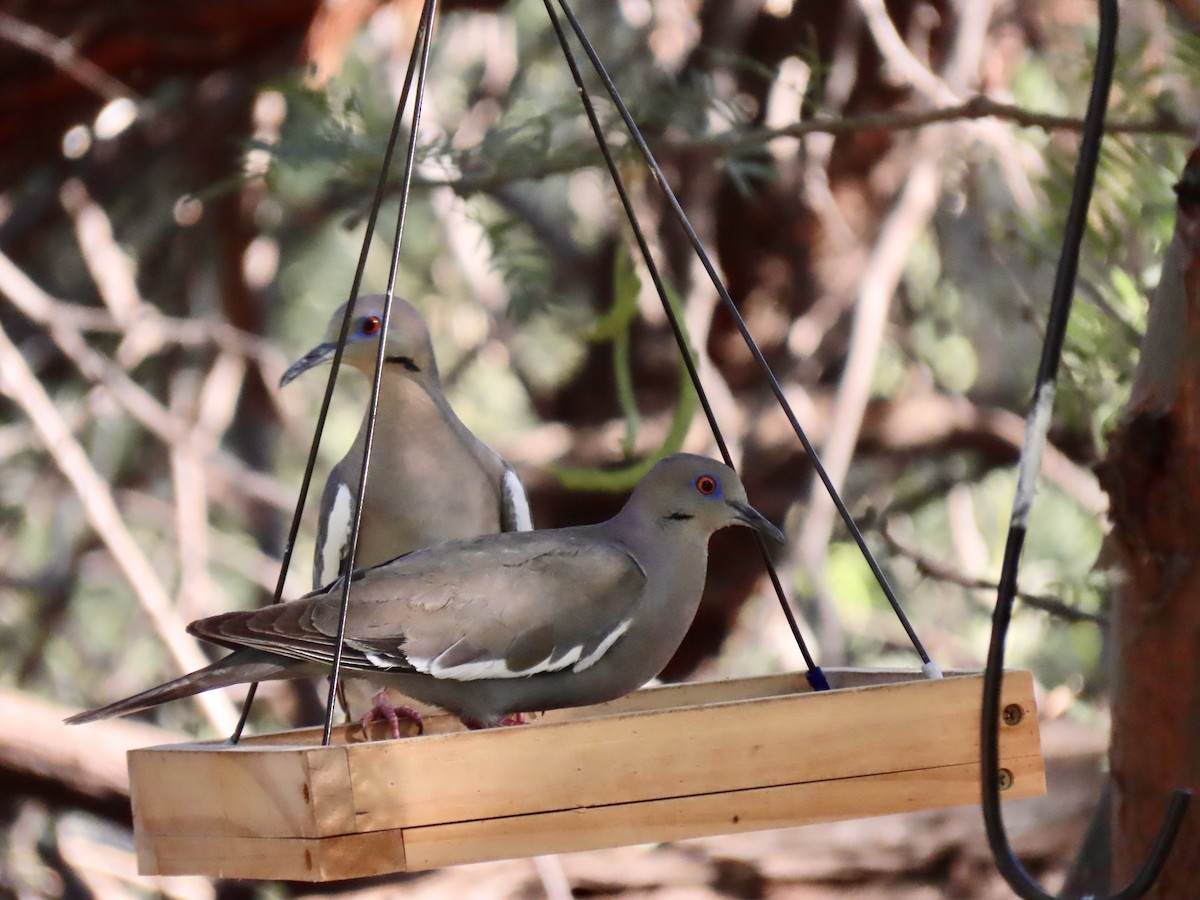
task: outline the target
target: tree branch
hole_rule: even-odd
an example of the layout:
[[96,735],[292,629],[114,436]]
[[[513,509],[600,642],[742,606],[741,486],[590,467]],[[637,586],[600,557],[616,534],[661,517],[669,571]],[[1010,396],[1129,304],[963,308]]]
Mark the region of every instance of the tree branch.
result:
[[[950,566],[906,545],[893,535],[884,521],[877,530],[892,552],[911,561],[920,575],[972,590],[979,590],[995,593],[998,588],[997,583],[981,578],[969,576],[956,570]],[[1029,606],[1071,623],[1085,622],[1105,627],[1109,624],[1109,617],[1080,610],[1050,596],[1018,591],[1017,596]]]
[[[945,142],[940,135],[926,134],[918,143],[916,161],[900,196],[884,224],[878,240],[864,266],[853,314],[848,355],[839,386],[828,437],[821,449],[822,462],[835,489],[841,492],[858,440],[892,300],[901,279],[911,248],[934,214],[942,183],[941,160]],[[813,474],[807,510],[795,542],[799,558],[812,579],[820,613],[818,624],[824,653],[836,660],[845,649],[835,609],[823,584],[827,549],[837,515],[835,506],[822,481]]]
[[140,103],[142,98],[125,84],[86,58],[79,55],[74,45],[69,41],[58,37],[33,24],[21,20],[7,13],[0,12],[0,37],[44,58],[61,71],[81,85],[108,100],[128,98]]
[[[92,466],[85,452],[56,410],[53,402],[5,331],[0,325],[0,391],[9,397],[30,419],[48,453],[75,490],[89,522],[108,549],[136,595],[143,609],[181,671],[185,672],[202,667],[208,662],[195,640],[185,634],[183,622],[173,607],[166,590],[153,567],[126,527],[107,485]],[[229,699],[217,694],[200,694],[197,700],[209,721],[219,732],[229,732],[237,719]]]
[[0,690],[0,772],[28,787],[32,778],[55,784],[60,789],[93,803],[124,809],[124,815],[128,816],[129,785],[126,752],[134,748],[184,741],[186,736],[140,722],[117,720],[95,723],[86,727],[86,739],[80,739],[84,732],[62,722],[73,710],[13,690]]
[[[211,435],[196,435],[156,399],[137,384],[115,363],[90,347],[75,324],[85,317],[70,314],[71,305],[58,302],[43,291],[5,255],[0,252],[0,290],[28,317],[47,329],[54,342],[88,380],[107,389],[135,420],[169,446],[193,441],[199,437],[204,439],[204,445],[197,448],[216,477],[235,486],[238,490],[260,501],[290,512],[294,501],[292,494],[267,475],[250,469],[245,464],[219,449]],[[66,307],[66,315],[58,315]]]
[[[763,146],[779,137],[803,137],[814,134],[843,135],[874,131],[896,132],[922,129],[929,126],[992,119],[1049,132],[1080,132],[1083,124],[1080,118],[1045,113],[977,94],[957,103],[931,109],[890,111],[842,117],[818,116],[782,127],[733,129],[719,134],[684,138],[649,138],[652,149],[659,156],[702,154],[723,157]],[[534,180],[603,164],[598,151],[590,145],[563,150],[551,160],[538,159],[531,155],[525,168],[515,167],[502,172],[476,170],[439,177],[414,175],[414,184],[429,187],[449,187],[464,196],[524,180]],[[1106,127],[1107,134],[1154,135],[1192,139],[1200,130],[1200,122],[1180,119],[1171,112],[1163,111],[1150,119],[1108,120]],[[613,150],[618,159],[633,151],[632,147],[615,144]]]

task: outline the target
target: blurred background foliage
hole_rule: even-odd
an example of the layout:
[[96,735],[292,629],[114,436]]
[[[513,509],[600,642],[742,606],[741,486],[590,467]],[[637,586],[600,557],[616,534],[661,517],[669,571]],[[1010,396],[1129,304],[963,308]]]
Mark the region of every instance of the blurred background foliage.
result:
[[[888,2],[890,17],[917,64],[951,93],[935,96],[908,81],[902,60],[882,59],[861,3],[625,1],[581,7],[583,20],[818,447],[848,430],[856,452],[843,480],[846,497],[933,655],[947,668],[981,665],[1023,429],[1076,152],[1075,130],[968,117],[915,128],[925,111],[979,94],[1043,115],[1077,116],[1085,105],[1095,28],[1089,2],[990,2],[981,28],[948,3]],[[83,448],[182,619],[267,602],[324,382],[317,373],[282,392],[274,388],[286,364],[321,339],[330,311],[347,296],[419,9],[417,2],[256,3],[218,6],[211,23],[192,2],[148,17],[138,1],[87,14],[74,2],[43,10],[11,4],[0,22],[5,160],[0,166],[0,250],[11,263],[0,280],[0,323]],[[527,478],[540,526],[592,521],[616,509],[634,471],[663,448],[714,452],[662,315],[615,201],[541,2],[446,3],[435,44],[397,290],[427,315],[452,405]],[[1173,222],[1172,184],[1185,158],[1200,80],[1194,23],[1170,3],[1127,2],[1107,139],[1104,146],[1045,470],[1022,570],[1022,590],[1097,617],[1107,612],[1109,583],[1102,557],[1105,500],[1091,472],[1126,399],[1151,291]],[[0,685],[76,707],[101,703],[173,674],[175,663],[20,404],[5,399],[0,437],[6,477],[0,482]],[[612,106],[596,96],[642,219],[683,311],[715,409],[740,457],[752,500],[797,537],[811,524],[811,468],[623,134]],[[859,552],[838,525],[814,554],[793,545],[779,563],[824,664],[916,665]],[[702,615],[665,677],[753,673],[798,667],[798,657],[743,537],[718,535]],[[1021,606],[1010,639],[1009,664],[1033,668],[1049,714],[1104,719],[1103,629]],[[340,379],[317,476],[341,456],[360,420],[367,387],[355,374]],[[18,42],[21,23],[66,40],[116,80],[97,87]],[[885,267],[867,265],[886,238],[902,263],[878,322],[852,324],[858,302]],[[312,689],[273,686],[255,713],[260,728],[312,719]],[[910,172],[924,157],[938,160],[929,208],[887,236]],[[364,292],[384,288],[398,199],[394,173],[366,271]],[[834,411],[852,370],[870,382],[869,404],[847,424]],[[150,714],[168,728],[211,734],[195,706],[181,702]],[[308,589],[312,509],[285,595]],[[154,431],[114,383],[125,378],[176,436]],[[80,371],[60,336],[80,332],[104,369]],[[793,136],[763,130],[845,119],[851,124]],[[879,348],[856,358],[856,335],[877,326]],[[140,40],[134,59],[113,51],[120,34]],[[894,113],[886,127],[862,118]]]
[[[631,260],[629,239],[541,3],[521,0],[496,11],[448,13],[439,24],[398,286],[429,318],[452,401],[466,420],[530,474],[545,525],[588,518],[549,473],[570,468],[572,487],[628,486],[601,473],[657,449],[666,434],[659,420],[679,405],[672,351]],[[219,296],[235,249],[256,329],[271,342],[264,380],[321,337],[328,314],[349,288],[411,38],[415,7],[384,3],[344,43],[339,71],[324,82],[297,66],[254,79],[230,71],[156,82],[125,129],[105,140],[100,118],[81,123],[91,140],[82,155],[21,166],[5,189],[9,253],[36,282],[63,301],[103,307],[103,290],[75,235],[80,225],[53,202],[66,178],[80,179],[111,224],[113,245],[128,259],[142,301],[171,315],[219,321],[230,300]],[[872,379],[872,406],[924,393],[1024,413],[1074,160],[1074,136],[1061,131],[1005,128],[1002,139],[965,139],[946,163],[935,214],[915,231]],[[701,19],[630,3],[583,10],[584,20],[641,125],[677,176],[700,164],[748,206],[763,207],[806,149],[798,141],[780,161],[762,140],[728,141],[763,123],[765,99],[784,69],[739,48],[698,44]],[[1105,144],[1055,422],[1055,442],[1084,478],[1125,399],[1151,287],[1172,222],[1171,183],[1187,144],[1170,135],[1116,136]],[[846,485],[852,507],[903,536],[903,544],[979,578],[996,571],[1013,483],[1004,455],[959,447],[898,454],[884,444],[854,464]],[[113,652],[142,629],[125,585],[90,570],[73,588],[58,631],[21,683],[73,703],[90,703],[165,673],[166,659],[148,634],[136,653]],[[835,385],[845,361],[853,272],[824,285],[817,271],[855,256],[826,238],[790,250],[815,260],[804,284],[790,285],[744,310],[789,386],[812,396]],[[4,317],[60,407],[73,411],[89,455],[117,492],[134,491],[166,516],[173,490],[162,447],[66,364],[38,330],[11,308]],[[1005,70],[996,89],[1029,110],[1068,115],[1086,98],[1092,23],[1045,9],[997,11],[981,65]],[[1103,581],[1091,573],[1103,533],[1103,519],[1052,485],[1040,499],[1023,585],[1095,612],[1104,607]],[[1196,39],[1171,29],[1149,5],[1126,20],[1111,117],[1145,121],[1193,97]],[[33,441],[9,451],[5,496],[5,571],[18,583],[62,554],[63,504],[72,504]],[[846,647],[825,649],[855,664],[910,662],[860,554],[836,531],[828,556],[828,588],[845,623]],[[918,622],[930,622],[943,655],[962,665],[978,664],[987,624],[985,595],[926,577],[885,542],[872,538]],[[287,397],[274,393],[249,462],[272,475],[282,496],[294,493],[323,378],[310,376]],[[1094,630],[1060,627],[1037,612],[1024,614],[1014,639],[1013,663],[1035,665],[1050,687],[1097,666],[1100,642]],[[211,172],[198,172],[173,152],[197,124],[187,106],[225,92],[247,107],[248,133],[211,136]],[[126,370],[160,400],[205,374],[213,349],[162,346]],[[811,24],[790,28],[785,61],[809,69],[787,123],[827,115],[821,94],[832,64]],[[911,134],[865,133],[890,145],[871,168],[837,173],[872,211],[883,211],[901,181]],[[208,521],[218,540],[270,555],[278,553],[283,509],[250,521],[215,503]],[[705,355],[734,358],[730,389],[764,411],[768,400],[717,312]],[[322,469],[339,457],[361,415],[365,385],[347,376],[323,446]],[[36,590],[8,594],[5,641],[18,659],[43,625]],[[128,507],[128,518],[168,586],[178,582],[176,537]],[[747,473],[776,513],[805,498],[801,448],[787,446],[784,484]],[[201,611],[261,603],[264,581],[224,570],[217,552],[212,573],[221,590]],[[384,287],[398,200],[393,189],[381,212],[363,287],[368,293]],[[676,234],[659,237],[673,281],[686,287],[693,310],[705,300]],[[796,324],[816,303],[837,304],[811,352],[789,359]],[[651,226],[670,232],[642,167],[625,151],[621,157]],[[221,253],[214,207],[237,204],[241,245]],[[951,38],[954,18],[946,14],[928,34],[934,69]],[[36,227],[14,223],[33,194],[44,204]],[[627,146],[610,103],[597,100],[616,143]],[[1005,48],[1033,20],[1038,40],[1005,54]],[[115,354],[120,334],[88,336],[100,352]],[[820,227],[792,216],[771,224],[780,231]],[[9,406],[10,445],[29,427]],[[951,489],[968,509],[965,520],[947,511]],[[688,447],[706,449],[701,421],[688,434]],[[110,683],[86,675],[119,659]],[[162,714],[182,725],[193,715],[181,707]],[[844,139],[862,155],[866,135],[852,132]],[[576,422],[597,432],[585,440],[569,433]],[[738,437],[751,461],[750,422]],[[89,180],[116,169],[124,181]]]

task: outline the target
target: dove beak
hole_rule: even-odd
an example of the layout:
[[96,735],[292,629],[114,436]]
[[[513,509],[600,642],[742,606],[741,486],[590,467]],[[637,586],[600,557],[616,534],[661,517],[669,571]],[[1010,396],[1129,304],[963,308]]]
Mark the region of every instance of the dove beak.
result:
[[280,380],[280,387],[283,388],[309,369],[327,362],[332,358],[337,347],[336,342],[326,342],[318,345],[311,350],[303,357],[288,368]]
[[753,529],[766,538],[781,545],[786,542],[784,534],[761,514],[747,503],[728,501],[729,505],[736,511],[735,519],[737,523],[745,525]]

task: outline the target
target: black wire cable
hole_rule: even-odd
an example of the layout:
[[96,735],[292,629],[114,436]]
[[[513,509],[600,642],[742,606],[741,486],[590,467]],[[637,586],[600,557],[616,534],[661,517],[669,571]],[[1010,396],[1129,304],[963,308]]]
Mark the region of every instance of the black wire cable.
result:
[[[406,217],[425,91],[425,84],[438,0],[425,0],[422,18],[423,26],[411,125],[401,184],[398,216],[381,319],[380,338],[376,357],[365,429],[363,455],[359,479],[359,487],[351,522],[348,560],[352,569],[356,555],[381,384],[389,324],[399,263],[399,255]],[[352,579],[347,574],[342,578],[339,616],[322,739],[323,747],[330,742],[344,651],[344,641]]]
[[[1030,875],[1013,852],[1003,824],[1000,799],[999,746],[1000,699],[1006,637],[1011,618],[1028,515],[1032,503],[1053,400],[1054,387],[1070,312],[1079,256],[1103,135],[1105,113],[1113,74],[1118,22],[1117,0],[1099,0],[1100,25],[1093,79],[1081,140],[1071,202],[1064,229],[1063,247],[1055,279],[1024,446],[1019,461],[1017,487],[1001,571],[984,681],[981,721],[982,808],[989,845],[999,872],[1023,900],[1055,900]],[[1176,790],[1172,796],[1152,850],[1131,883],[1111,896],[1111,900],[1135,900],[1145,894],[1156,880],[1177,835],[1190,800],[1190,790]]]
[[[331,364],[331,368],[318,416],[294,513],[282,556],[279,574],[274,592],[272,604],[280,601],[294,551],[327,417],[340,368],[342,358],[380,209],[386,192],[387,179],[403,119],[403,111],[407,105],[418,56],[417,51],[427,27],[426,19],[422,16],[414,40],[413,48],[382,162],[379,176],[366,223],[364,237]],[[243,732],[259,685],[255,682],[250,684],[237,724],[229,739],[230,744],[237,745]]]
[[681,205],[572,8],[568,0],[559,0],[559,4],[589,60],[622,118],[628,131],[682,228],[765,378],[848,529],[923,664],[929,665],[931,660],[853,518],[828,475],[815,449],[797,418],[768,362],[753,337]]
[[[544,4],[575,84],[590,125],[623,208],[633,234],[662,305],[689,376],[724,462],[733,469],[733,460],[702,383],[685,334],[669,298],[665,284],[640,224],[599,119],[565,32],[550,0],[544,0]],[[766,569],[790,629],[808,670],[807,677],[814,690],[825,690],[829,688],[827,679],[812,657],[787,598],[765,542],[761,535],[755,534],[756,541]]]

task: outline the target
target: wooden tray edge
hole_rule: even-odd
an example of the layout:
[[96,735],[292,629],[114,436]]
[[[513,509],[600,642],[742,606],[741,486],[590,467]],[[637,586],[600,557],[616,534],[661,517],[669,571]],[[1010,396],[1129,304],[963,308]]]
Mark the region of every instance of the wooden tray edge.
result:
[[[528,814],[482,820],[314,838],[234,838],[212,835],[176,835],[136,832],[139,874],[163,876],[199,874],[223,878],[279,879],[321,882],[509,858],[597,849],[643,843],[667,842],[724,833],[755,831],[964,805],[979,801],[979,775],[977,763],[866,776]],[[1005,800],[1041,796],[1046,790],[1042,758],[1036,755],[1002,759],[1001,765],[1016,774],[1013,787],[1002,796]],[[796,805],[808,805],[808,812],[796,813]]]

